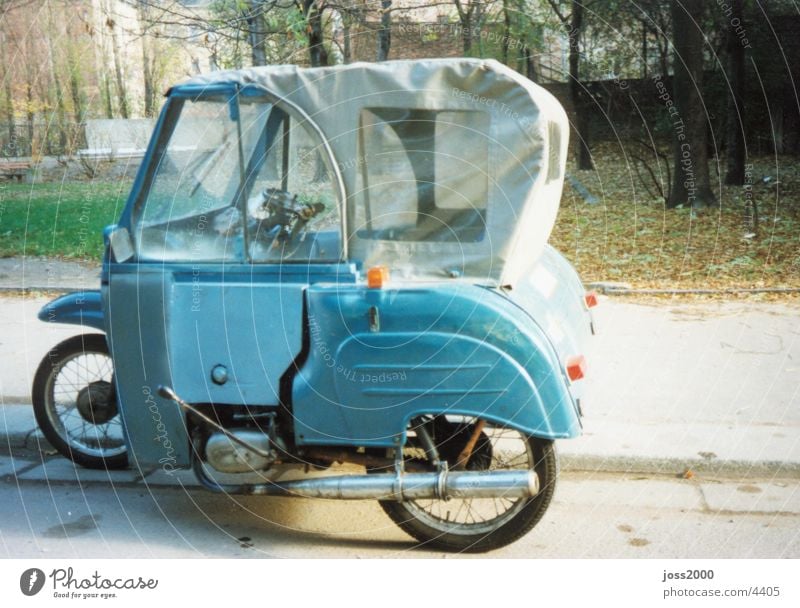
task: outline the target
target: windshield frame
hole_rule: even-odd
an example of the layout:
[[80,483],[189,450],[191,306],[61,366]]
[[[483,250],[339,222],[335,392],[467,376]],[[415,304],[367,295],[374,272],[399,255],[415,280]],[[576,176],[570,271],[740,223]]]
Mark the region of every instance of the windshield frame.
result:
[[[298,124],[306,127],[319,142],[319,153],[330,176],[335,193],[340,218],[339,225],[341,244],[338,258],[329,260],[287,260],[280,263],[340,263],[349,260],[347,236],[346,198],[344,184],[338,164],[335,160],[330,144],[319,126],[297,105],[256,85],[241,85],[232,82],[204,86],[192,85],[180,85],[167,92],[168,99],[157,122],[146,153],[135,181],[127,204],[118,224],[127,227],[135,239],[161,159],[166,152],[181,115],[184,102],[188,100],[220,100],[234,105],[236,127],[239,132],[238,140],[240,177],[234,201],[227,201],[228,206],[235,206],[246,217],[247,196],[245,190],[248,181],[244,176],[251,159],[243,157],[241,129],[240,97],[259,98],[297,120]],[[244,264],[256,264],[252,260],[245,241],[244,252],[240,262]],[[158,261],[140,257],[138,242],[135,242],[134,260],[143,262]],[[245,239],[248,233],[244,229]],[[218,262],[209,261],[212,265]]]

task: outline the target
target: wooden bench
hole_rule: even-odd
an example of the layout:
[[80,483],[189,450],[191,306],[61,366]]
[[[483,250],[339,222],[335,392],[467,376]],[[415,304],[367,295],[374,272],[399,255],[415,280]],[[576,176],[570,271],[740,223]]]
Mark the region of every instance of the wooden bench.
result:
[[15,178],[21,182],[26,176],[31,166],[31,162],[21,161],[8,161],[6,162],[0,161],[0,176],[10,179]]

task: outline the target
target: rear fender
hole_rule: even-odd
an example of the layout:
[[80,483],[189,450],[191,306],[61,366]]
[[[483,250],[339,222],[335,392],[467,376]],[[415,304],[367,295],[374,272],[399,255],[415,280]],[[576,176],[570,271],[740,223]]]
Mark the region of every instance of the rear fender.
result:
[[38,318],[43,322],[76,325],[93,328],[105,332],[105,324],[100,291],[96,290],[69,293],[51,301],[42,308],[38,314]]
[[355,445],[381,447],[403,444],[408,421],[419,414],[476,416],[546,439],[575,437],[581,432],[577,412],[558,357],[546,335],[528,315],[499,293],[465,284],[433,284],[371,290],[359,286],[315,285],[307,290],[309,354],[294,379],[292,396],[296,444]]

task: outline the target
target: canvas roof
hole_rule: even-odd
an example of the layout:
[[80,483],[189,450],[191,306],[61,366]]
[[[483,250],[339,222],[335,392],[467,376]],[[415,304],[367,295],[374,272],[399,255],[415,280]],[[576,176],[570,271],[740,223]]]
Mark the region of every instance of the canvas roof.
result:
[[[211,73],[193,78],[183,85],[203,86],[224,83],[256,85],[306,114],[327,140],[347,198],[346,231],[350,259],[361,259],[366,267],[383,263],[391,268],[393,277],[412,279],[441,279],[455,276],[489,284],[513,285],[533,264],[546,243],[556,217],[562,189],[568,132],[565,111],[550,93],[509,68],[493,60],[461,58],[359,63],[320,68],[302,68],[295,66],[271,66]],[[487,197],[487,201],[474,201],[487,207],[484,238],[474,242],[406,241],[364,239],[354,218],[360,199],[359,124],[363,110],[373,108],[406,108],[424,110],[480,111],[489,114],[488,132],[477,135],[489,140],[488,193],[463,192],[464,197]],[[465,149],[475,143],[475,133],[463,135]],[[391,209],[393,200],[381,202]]]

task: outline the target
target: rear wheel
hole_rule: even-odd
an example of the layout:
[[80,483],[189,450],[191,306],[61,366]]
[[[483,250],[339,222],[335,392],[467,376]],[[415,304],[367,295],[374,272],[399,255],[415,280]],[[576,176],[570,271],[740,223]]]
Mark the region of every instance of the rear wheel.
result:
[[[392,501],[380,501],[382,508],[396,524],[427,547],[449,551],[468,552],[484,552],[505,546],[521,538],[537,524],[550,504],[555,488],[557,473],[557,460],[553,442],[529,436],[512,429],[494,426],[487,422],[479,435],[464,469],[478,471],[485,470],[532,469],[539,475],[540,492],[531,498],[482,498],[441,500],[431,499],[400,502]],[[459,455],[475,429],[476,421],[454,423],[440,417],[433,421],[434,439],[440,458],[446,459],[450,468],[457,466]],[[404,448],[404,458],[419,465],[421,460],[429,461],[422,450],[410,436],[409,447]]]
[[104,336],[99,334],[86,334],[67,339],[56,346],[44,357],[35,375],[32,394],[33,408],[38,425],[49,442],[63,455],[84,467],[98,469],[124,469],[128,463],[127,449],[117,404],[112,362]]

